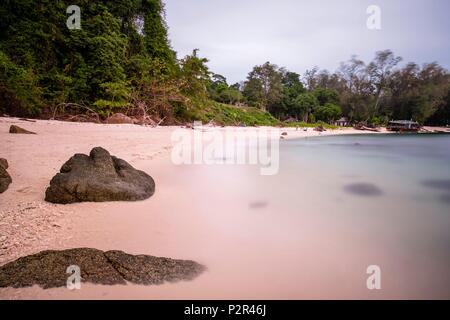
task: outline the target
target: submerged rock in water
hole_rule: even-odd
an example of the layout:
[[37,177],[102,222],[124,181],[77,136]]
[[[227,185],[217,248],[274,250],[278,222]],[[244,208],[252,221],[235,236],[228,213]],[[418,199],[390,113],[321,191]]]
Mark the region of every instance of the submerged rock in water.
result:
[[445,190],[446,191],[450,191],[450,179],[432,179],[423,181],[422,180],[422,184],[427,187],[435,189]]
[[382,190],[377,187],[376,185],[368,183],[354,183],[356,184],[352,184],[345,186],[345,190],[353,194],[355,194],[361,196],[379,196],[383,194]]
[[89,156],[82,154],[76,154],[68,161],[63,165],[59,173],[51,180],[50,186],[46,191],[46,195],[45,200],[54,203],[65,204],[79,202],[131,201],[143,200],[152,196],[155,191],[155,182],[149,175],[144,172],[135,169],[125,161],[110,155],[108,151],[100,147],[96,147],[91,151]]
[[11,125],[10,128],[9,133],[16,134],[37,134],[34,132],[32,132],[15,125]]
[[0,158],[0,193],[2,193],[7,190],[9,186],[12,182],[12,179],[8,172],[6,170],[8,167],[8,163],[6,159]]
[[268,203],[264,201],[256,201],[258,202],[253,202],[249,205],[251,209],[260,209],[264,208],[268,206]]
[[192,280],[205,270],[205,267],[193,261],[162,258],[144,255],[130,255],[120,251],[109,251],[105,252],[95,249],[83,248],[58,251],[44,251],[34,255],[23,257],[0,267],[0,287],[11,287],[18,288],[36,285],[46,288],[65,287],[70,275],[68,268],[72,266],[79,266],[81,274],[81,281],[97,284],[108,285],[124,284],[128,281],[137,284],[143,284],[148,285],[187,280]]
[[447,204],[450,204],[450,194],[443,194],[445,195],[441,195],[439,199],[443,202]]

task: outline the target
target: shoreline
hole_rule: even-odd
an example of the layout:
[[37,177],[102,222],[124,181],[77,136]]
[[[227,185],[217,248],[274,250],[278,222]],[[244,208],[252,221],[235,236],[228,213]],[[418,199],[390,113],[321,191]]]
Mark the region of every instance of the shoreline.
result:
[[[73,207],[87,205],[82,202],[74,206],[64,206],[48,203],[42,198],[51,179],[59,170],[63,163],[76,153],[88,153],[92,147],[105,146],[114,155],[118,155],[138,167],[143,162],[150,164],[167,161],[172,148],[170,136],[174,130],[183,129],[189,132],[193,131],[182,126],[159,127],[155,128],[129,124],[103,124],[59,121],[55,120],[36,120],[31,122],[17,118],[0,117],[0,140],[4,142],[4,148],[0,156],[8,160],[10,166],[8,170],[13,178],[13,182],[7,191],[1,195],[0,212],[0,235],[0,266],[27,254],[35,253],[48,247],[54,249],[65,248],[61,243],[61,233],[70,233],[71,228],[63,229],[66,217],[74,212]],[[380,132],[363,131],[350,128],[329,129],[324,132],[316,132],[313,128],[243,127],[228,127],[202,126],[203,131],[208,132],[231,130],[244,131],[250,129],[262,130],[275,129],[288,134],[279,138],[287,140],[324,136],[374,134],[384,134],[391,133],[384,129]],[[35,135],[14,135],[7,133],[11,124],[20,125],[38,134]],[[15,238],[15,231],[6,231],[8,227],[16,228],[22,225],[31,236]],[[33,219],[28,222],[23,220],[24,214]],[[151,140],[147,140],[146,134],[152,135]],[[36,239],[40,245],[31,245]],[[139,141],[131,142],[133,136]],[[156,174],[152,167],[149,173]],[[114,141],[109,138],[115,136]],[[30,164],[30,159],[35,160]]]

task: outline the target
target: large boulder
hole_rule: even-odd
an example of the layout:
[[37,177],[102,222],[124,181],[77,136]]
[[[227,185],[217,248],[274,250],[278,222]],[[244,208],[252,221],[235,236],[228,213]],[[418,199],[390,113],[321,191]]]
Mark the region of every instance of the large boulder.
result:
[[34,132],[32,132],[15,125],[11,125],[10,128],[9,133],[14,134],[37,134]]
[[109,124],[134,124],[134,120],[124,114],[120,113],[116,113],[106,119],[106,122]]
[[54,203],[65,204],[79,202],[131,201],[135,201],[147,199],[153,195],[155,191],[155,183],[151,176],[141,171],[135,169],[125,161],[110,155],[108,151],[100,147],[96,147],[91,151],[89,156],[82,154],[76,154],[63,165],[59,173],[51,180],[50,185],[47,189],[45,200]]
[[[71,274],[67,272],[69,267],[74,266],[79,267],[82,282],[106,285],[126,284],[127,281],[132,283],[148,285],[187,280],[192,280],[205,270],[205,267],[193,261],[187,260],[179,260],[143,255],[132,255],[119,251],[110,251],[104,252],[100,250],[87,248],[78,248],[59,251],[45,251],[18,259],[0,267],[0,287],[10,287],[19,288],[37,285],[47,288],[63,287],[67,285],[67,281]],[[72,272],[73,268],[68,270]]]
[[0,193],[2,193],[7,190],[9,186],[12,182],[12,178],[11,177],[6,170],[8,167],[8,163],[6,159],[0,158]]

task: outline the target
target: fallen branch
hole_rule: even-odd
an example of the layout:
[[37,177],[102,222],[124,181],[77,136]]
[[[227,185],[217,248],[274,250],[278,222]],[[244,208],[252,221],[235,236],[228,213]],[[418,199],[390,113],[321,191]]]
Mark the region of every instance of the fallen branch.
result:
[[[89,111],[96,117],[97,121],[97,123],[101,123],[99,114],[92,109],[86,106],[75,103],[62,103],[58,105],[57,105],[54,110],[52,119],[50,120],[55,120],[58,108],[63,107],[63,108],[68,107],[75,107],[85,109]],[[70,117],[73,119],[75,116]]]
[[157,127],[161,125],[163,123],[166,118],[165,116],[164,118],[159,121],[156,126]]
[[36,122],[36,120],[32,120],[24,118],[21,118],[18,120],[23,121],[32,122]]

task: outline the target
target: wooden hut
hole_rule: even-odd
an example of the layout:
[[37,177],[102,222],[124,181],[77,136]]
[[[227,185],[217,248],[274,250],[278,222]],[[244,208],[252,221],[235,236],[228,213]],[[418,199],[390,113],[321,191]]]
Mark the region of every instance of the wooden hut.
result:
[[346,127],[346,126],[350,126],[350,121],[346,118],[344,117],[338,120],[336,120],[334,124],[337,126]]

